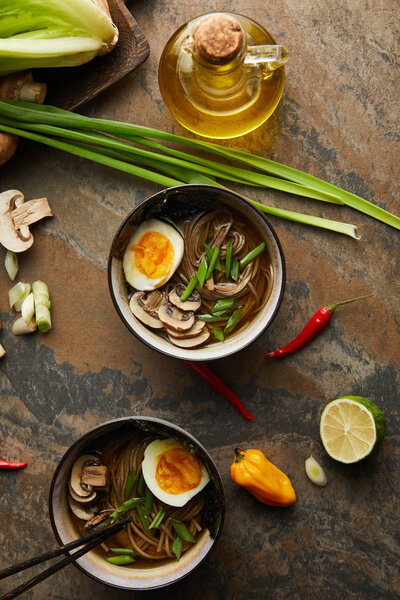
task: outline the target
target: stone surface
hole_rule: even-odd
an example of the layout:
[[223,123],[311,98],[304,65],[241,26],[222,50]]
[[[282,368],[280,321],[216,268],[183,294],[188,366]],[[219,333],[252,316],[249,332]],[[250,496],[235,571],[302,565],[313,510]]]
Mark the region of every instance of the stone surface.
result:
[[[0,568],[55,546],[48,516],[47,497],[52,474],[65,449],[80,435],[93,426],[115,417],[133,414],[155,415],[178,423],[198,437],[214,457],[226,484],[227,514],[224,531],[212,559],[196,573],[167,591],[177,600],[230,600],[392,599],[400,596],[399,509],[400,478],[399,397],[400,351],[399,281],[400,233],[353,210],[252,189],[252,196],[263,202],[356,224],[362,237],[358,240],[272,218],[287,260],[287,286],[281,308],[271,326],[257,342],[238,355],[214,365],[215,370],[232,386],[255,416],[254,424],[243,420],[225,400],[202,383],[180,362],[154,353],[130,335],[114,311],[107,287],[106,262],[113,234],[129,209],[159,188],[154,185],[40,146],[24,145],[11,162],[0,168],[0,189],[20,188],[29,198],[46,194],[57,217],[34,227],[35,245],[21,260],[20,277],[32,281],[40,277],[49,283],[53,305],[54,327],[50,334],[16,338],[10,333],[13,316],[8,310],[7,292],[11,282],[0,268],[1,343],[8,352],[0,364],[0,454],[30,463],[22,473],[0,472]],[[291,52],[283,99],[267,125],[230,145],[271,157],[336,183],[400,215],[398,154],[399,8],[396,0],[337,0],[266,3],[262,0],[149,1],[127,3],[150,41],[151,56],[144,65],[86,107],[85,114],[126,120],[184,134],[165,109],[157,86],[157,64],[164,44],[177,26],[196,15],[215,10],[229,10],[248,15],[268,28]],[[364,395],[377,403],[387,415],[387,436],[380,451],[367,462],[349,468],[330,461],[319,442],[318,419],[326,402],[346,393]],[[290,509],[270,509],[230,482],[229,469],[235,445],[259,448],[291,477],[299,499]],[[166,599],[166,590],[131,595],[96,583],[71,566],[26,594],[26,599]],[[264,363],[264,352],[289,341],[321,305],[371,292],[375,298],[339,309],[327,330],[307,348],[282,362]],[[312,453],[327,471],[328,487],[315,488],[305,476],[304,460]],[[28,572],[0,583],[2,593],[26,579]]]

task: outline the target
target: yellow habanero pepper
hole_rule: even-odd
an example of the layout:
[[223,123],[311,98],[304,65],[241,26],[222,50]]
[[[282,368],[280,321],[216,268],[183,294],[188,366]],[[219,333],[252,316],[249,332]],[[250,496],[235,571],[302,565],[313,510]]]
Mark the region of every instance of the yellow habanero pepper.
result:
[[243,487],[256,497],[261,502],[273,506],[284,507],[296,502],[296,494],[288,477],[267,459],[261,451],[254,449],[250,449],[246,451],[235,449],[236,456],[230,468],[231,478],[234,482]]

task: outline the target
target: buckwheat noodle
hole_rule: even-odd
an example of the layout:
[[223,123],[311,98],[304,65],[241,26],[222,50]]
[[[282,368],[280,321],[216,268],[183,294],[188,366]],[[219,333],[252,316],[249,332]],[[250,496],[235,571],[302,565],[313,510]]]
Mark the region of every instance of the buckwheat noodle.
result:
[[[167,512],[160,526],[151,530],[154,538],[150,538],[144,530],[136,509],[128,510],[124,515],[132,517],[133,522],[128,525],[126,530],[129,540],[130,547],[143,559],[156,559],[176,558],[171,548],[174,537],[174,530],[170,522],[170,518],[183,522],[194,537],[202,530],[198,520],[205,501],[201,493],[194,497],[185,505],[179,508],[168,506],[162,503],[153,495],[153,504],[151,512],[148,516],[150,524],[162,507]],[[131,495],[132,499],[139,496],[137,489],[138,483],[142,470],[142,463],[146,447],[157,438],[144,434],[139,433],[133,437],[129,436],[129,440],[118,440],[107,445],[104,452],[104,463],[108,466],[110,474],[109,491],[107,501],[103,502],[101,509],[115,509],[125,502],[125,485],[131,469],[135,471],[136,478]],[[183,553],[194,544],[184,541],[182,552]]]

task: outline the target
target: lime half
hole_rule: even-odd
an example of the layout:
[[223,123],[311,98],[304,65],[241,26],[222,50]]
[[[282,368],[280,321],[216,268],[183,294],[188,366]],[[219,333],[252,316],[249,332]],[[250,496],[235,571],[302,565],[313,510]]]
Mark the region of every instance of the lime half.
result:
[[376,449],[382,441],[386,430],[385,417],[381,410],[372,402],[362,397],[354,396],[347,396],[335,400],[329,403],[322,412],[320,423],[320,437],[327,453],[335,460],[348,464],[360,461]]

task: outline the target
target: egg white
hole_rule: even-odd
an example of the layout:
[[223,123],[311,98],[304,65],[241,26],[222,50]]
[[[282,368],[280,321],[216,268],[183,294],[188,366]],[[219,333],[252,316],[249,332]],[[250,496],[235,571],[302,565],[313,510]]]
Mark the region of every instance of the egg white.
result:
[[[131,237],[123,258],[123,269],[126,281],[138,291],[148,291],[153,290],[167,282],[172,276],[178,267],[183,257],[184,245],[183,239],[179,232],[173,227],[166,223],[156,219],[151,219],[140,224]],[[173,247],[174,253],[174,258],[168,273],[161,277],[153,279],[149,278],[138,270],[135,264],[135,252],[134,248],[138,243],[142,236],[153,231],[162,234],[169,240]]]
[[156,440],[150,443],[145,450],[144,457],[142,464],[142,473],[147,486],[154,495],[162,502],[170,506],[179,507],[183,506],[194,496],[198,493],[206,486],[210,479],[208,472],[199,458],[201,470],[201,478],[199,484],[195,488],[179,494],[171,494],[163,490],[158,484],[155,476],[159,457],[163,453],[173,448],[178,448],[183,447],[175,440],[170,438],[168,439]]

